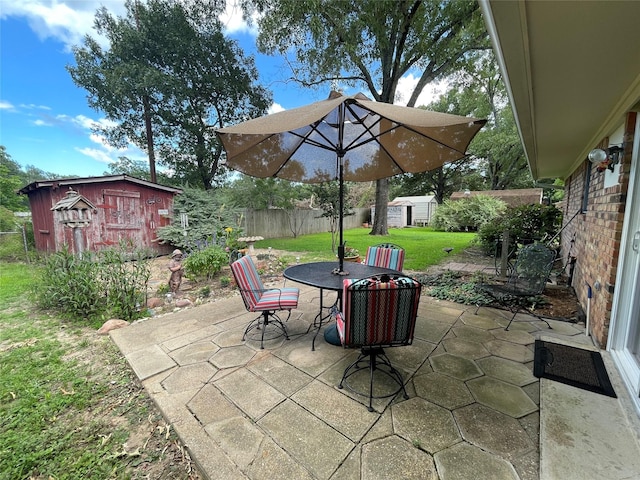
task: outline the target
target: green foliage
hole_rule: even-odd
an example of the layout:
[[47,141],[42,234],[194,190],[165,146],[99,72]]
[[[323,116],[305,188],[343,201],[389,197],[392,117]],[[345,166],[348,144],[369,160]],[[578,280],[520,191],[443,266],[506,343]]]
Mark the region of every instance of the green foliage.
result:
[[[338,240],[335,235],[339,232],[340,200],[340,190],[338,182],[332,181],[312,185],[312,191],[316,198],[317,205],[322,211],[321,217],[329,218],[330,224],[330,229],[332,236],[332,251],[338,251],[336,250]],[[354,214],[353,207],[353,200],[349,194],[349,187],[348,183],[343,183],[343,198],[342,213],[344,217]]]
[[183,263],[187,277],[196,280],[200,278],[210,279],[226,265],[229,263],[229,253],[222,247],[217,245],[213,245],[197,251],[190,254]]
[[562,212],[555,207],[536,204],[538,205],[525,205],[508,208],[505,213],[493,222],[484,225],[478,232],[478,242],[483,250],[490,255],[494,253],[496,241],[501,237],[504,231],[508,230],[511,243],[528,243],[555,235],[561,226],[562,218]]
[[79,255],[74,255],[67,247],[63,250],[46,257],[43,270],[34,292],[37,303],[43,309],[55,310],[65,316],[73,318],[94,318],[106,310],[106,298],[105,293],[100,284],[99,267],[91,252],[85,252]]
[[447,200],[437,208],[432,218],[431,223],[434,229],[446,231],[475,231],[499,217],[506,210],[506,204],[501,200],[491,196],[485,195],[477,195],[472,197],[460,199],[455,201]]
[[[237,245],[236,239],[243,233],[239,227],[242,219],[242,211],[238,208],[230,206],[222,202],[223,196],[216,190],[207,190],[185,187],[182,194],[174,198],[174,217],[170,226],[158,228],[158,237],[165,242],[189,252],[197,250],[200,246],[214,244],[222,244],[234,249]],[[181,225],[181,213],[186,213],[188,217],[188,227],[185,233]]]
[[131,320],[141,316],[140,309],[146,302],[146,292],[150,271],[147,252],[124,244],[116,248],[103,250],[99,252],[85,252],[75,255],[66,248],[47,257],[40,277],[34,287],[34,298],[41,308],[54,310],[67,317],[74,319],[85,319],[99,321],[103,316],[116,317],[126,320]]
[[[12,160],[11,156],[6,151],[6,147],[0,144],[0,206],[11,211],[28,211],[28,205],[27,197],[19,195],[16,192],[24,185],[22,177],[22,172],[18,163]],[[0,225],[0,232],[5,230]]]
[[138,318],[142,309],[146,303],[146,291],[150,276],[149,252],[143,249],[134,249],[129,245],[122,244],[119,248],[107,249],[100,252],[97,257],[99,264],[100,284],[106,294],[106,310],[110,316],[127,320]]
[[462,273],[458,272],[447,271],[436,275],[420,275],[415,278],[425,286],[425,291],[429,295],[442,300],[446,300],[467,305],[489,305],[492,301],[491,297],[477,288],[477,285],[482,282],[480,277],[474,276],[467,280],[463,278]]
[[[271,103],[271,93],[257,83],[258,74],[253,57],[245,57],[235,41],[225,37],[219,15],[224,9],[224,2],[187,2],[160,0],[149,0],[145,2],[126,1],[126,17],[114,17],[106,7],[99,8],[95,18],[96,33],[108,42],[106,48],[97,38],[85,37],[82,45],[73,49],[76,66],[67,67],[75,84],[87,90],[89,105],[104,112],[111,123],[98,127],[112,146],[121,146],[129,140],[147,151],[157,151],[161,162],[172,171],[174,177],[206,189],[213,188],[224,150],[213,129],[265,114]],[[151,134],[149,139],[145,119],[149,121]]]

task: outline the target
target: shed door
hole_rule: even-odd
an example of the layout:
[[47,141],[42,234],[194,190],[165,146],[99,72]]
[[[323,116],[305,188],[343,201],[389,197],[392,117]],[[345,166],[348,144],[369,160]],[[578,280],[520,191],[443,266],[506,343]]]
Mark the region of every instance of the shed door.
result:
[[125,238],[133,238],[141,227],[141,220],[139,212],[140,200],[140,192],[123,190],[113,190],[105,189],[103,192],[103,205],[105,217],[104,241],[108,244],[114,244]]

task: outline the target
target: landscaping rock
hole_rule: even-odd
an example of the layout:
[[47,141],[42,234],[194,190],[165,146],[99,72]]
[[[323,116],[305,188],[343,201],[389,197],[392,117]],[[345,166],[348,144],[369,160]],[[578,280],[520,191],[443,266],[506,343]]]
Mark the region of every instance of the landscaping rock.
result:
[[112,330],[118,329],[129,325],[128,321],[117,319],[110,319],[104,323],[98,331],[97,330],[98,335],[106,335]]
[[147,300],[147,307],[150,308],[156,308],[160,307],[164,305],[164,301],[162,298],[156,297],[152,297]]

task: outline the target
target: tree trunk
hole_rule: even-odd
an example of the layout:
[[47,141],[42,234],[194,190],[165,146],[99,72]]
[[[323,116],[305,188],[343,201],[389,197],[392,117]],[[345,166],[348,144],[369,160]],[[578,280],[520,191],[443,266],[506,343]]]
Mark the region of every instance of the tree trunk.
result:
[[389,192],[389,178],[385,178],[376,181],[376,202],[375,200],[376,207],[372,230],[369,235],[388,235],[387,212]]
[[149,161],[150,179],[152,183],[157,183],[154,146],[153,139],[153,135],[149,102],[149,99],[147,95],[143,95],[143,100],[144,116],[146,132],[147,142],[147,146]]

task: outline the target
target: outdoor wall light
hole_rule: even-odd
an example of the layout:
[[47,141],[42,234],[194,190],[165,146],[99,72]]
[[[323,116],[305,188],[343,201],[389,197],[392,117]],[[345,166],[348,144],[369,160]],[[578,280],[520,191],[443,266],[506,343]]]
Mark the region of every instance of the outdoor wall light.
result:
[[618,164],[624,151],[623,147],[615,145],[609,147],[606,149],[594,149],[587,155],[590,162],[597,165],[597,171],[601,172],[607,169],[613,172],[614,165]]

